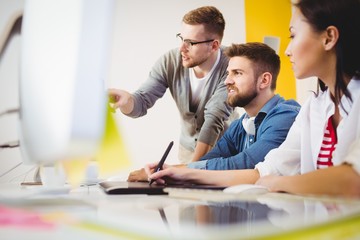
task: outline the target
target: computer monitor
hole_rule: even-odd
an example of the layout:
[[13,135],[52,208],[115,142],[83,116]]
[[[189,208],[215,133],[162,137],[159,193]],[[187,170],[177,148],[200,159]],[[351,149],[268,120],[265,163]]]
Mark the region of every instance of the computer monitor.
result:
[[19,124],[20,146],[23,155],[24,163],[37,164],[51,164],[58,161],[63,161],[81,157],[92,157],[98,149],[98,145],[103,135],[106,113],[106,90],[104,85],[107,75],[112,33],[112,28],[114,0],[26,0],[24,8],[21,37],[20,88],[20,111]]

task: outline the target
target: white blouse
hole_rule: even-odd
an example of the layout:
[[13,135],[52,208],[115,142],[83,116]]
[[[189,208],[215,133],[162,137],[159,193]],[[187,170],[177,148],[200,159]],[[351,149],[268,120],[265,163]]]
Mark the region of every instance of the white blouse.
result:
[[[305,173],[316,170],[318,156],[321,146],[327,122],[330,116],[334,114],[335,108],[330,96],[330,92],[327,90],[316,97],[314,93],[306,102],[302,107],[294,123],[290,129],[286,139],[278,148],[271,151],[266,155],[264,162],[258,163],[255,167],[260,172],[260,176],[271,175],[292,175]],[[360,84],[360,80],[351,80],[348,85],[348,89],[352,97],[352,102],[347,97],[343,96],[341,102],[343,107],[339,106],[342,119],[336,129],[338,142],[332,158],[334,166],[347,162],[360,174]]]

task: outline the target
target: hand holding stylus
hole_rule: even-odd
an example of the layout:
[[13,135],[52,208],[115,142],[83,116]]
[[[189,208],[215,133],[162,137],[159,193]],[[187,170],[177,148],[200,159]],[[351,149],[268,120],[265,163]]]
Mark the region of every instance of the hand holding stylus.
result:
[[[171,141],[168,146],[162,157],[157,166],[155,170],[155,172],[157,172],[161,170],[166,159],[173,145],[173,141]],[[151,179],[149,183],[150,186],[155,180],[153,179]]]

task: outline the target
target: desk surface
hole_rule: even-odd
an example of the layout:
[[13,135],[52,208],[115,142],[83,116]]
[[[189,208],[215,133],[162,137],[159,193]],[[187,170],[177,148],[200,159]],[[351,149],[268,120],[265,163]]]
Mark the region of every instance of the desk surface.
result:
[[11,239],[106,239],[255,239],[307,239],[310,235],[314,240],[323,237],[327,239],[339,239],[360,237],[360,201],[304,197],[282,194],[271,193],[260,195],[232,195],[214,191],[169,189],[170,195],[153,196],[141,195],[106,195],[98,186],[82,187],[72,190],[66,194],[57,194],[39,193],[39,187],[30,189],[20,188],[18,184],[0,185],[0,235]]

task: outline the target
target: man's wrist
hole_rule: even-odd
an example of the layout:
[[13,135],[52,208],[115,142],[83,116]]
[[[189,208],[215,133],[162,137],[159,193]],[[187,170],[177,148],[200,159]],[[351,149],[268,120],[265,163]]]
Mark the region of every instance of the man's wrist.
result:
[[187,166],[187,164],[176,164],[178,165],[173,165],[173,167],[184,168],[188,167]]
[[206,170],[207,160],[204,160],[202,161],[193,162],[186,165],[188,166],[186,167],[194,169],[199,169]]

